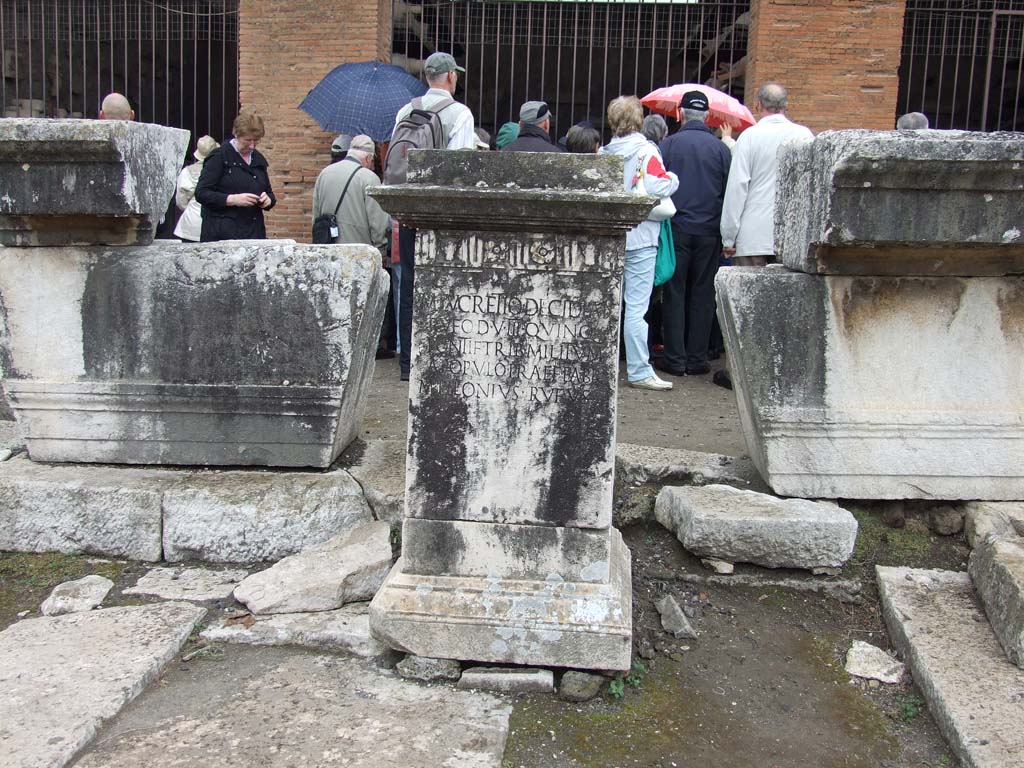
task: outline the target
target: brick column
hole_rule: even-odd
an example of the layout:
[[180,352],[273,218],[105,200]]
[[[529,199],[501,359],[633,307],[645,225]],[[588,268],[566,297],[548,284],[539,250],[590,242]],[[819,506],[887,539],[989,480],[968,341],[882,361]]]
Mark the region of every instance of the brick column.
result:
[[310,242],[312,191],[318,173],[329,161],[333,134],[324,131],[298,107],[308,91],[338,64],[366,60],[387,60],[390,54],[391,0],[345,0],[329,3],[312,0],[240,0],[239,29],[240,100],[243,108],[255,110],[265,121],[267,134],[259,149],[267,156],[278,205],[267,217],[268,235]]
[[749,40],[745,100],[752,108],[756,101],[757,88],[766,81],[779,81],[790,91],[788,117],[816,131],[845,128],[893,129],[895,123],[898,86],[897,72],[900,61],[906,0],[752,0],[752,20]]

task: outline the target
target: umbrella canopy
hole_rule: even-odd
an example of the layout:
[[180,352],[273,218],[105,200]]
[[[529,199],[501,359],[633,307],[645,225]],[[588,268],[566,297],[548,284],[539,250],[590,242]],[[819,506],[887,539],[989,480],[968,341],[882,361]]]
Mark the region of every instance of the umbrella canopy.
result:
[[755,124],[756,120],[748,108],[733,97],[715,88],[701,84],[683,83],[668,86],[657,89],[641,99],[643,104],[655,112],[678,119],[680,115],[680,101],[686,92],[695,90],[704,93],[709,103],[709,114],[707,124],[710,128],[729,123],[737,133]]
[[397,112],[413,98],[427,93],[427,86],[397,66],[375,61],[342,64],[334,68],[307,95],[299,106],[325,130],[337,133],[365,134],[378,141],[390,140]]

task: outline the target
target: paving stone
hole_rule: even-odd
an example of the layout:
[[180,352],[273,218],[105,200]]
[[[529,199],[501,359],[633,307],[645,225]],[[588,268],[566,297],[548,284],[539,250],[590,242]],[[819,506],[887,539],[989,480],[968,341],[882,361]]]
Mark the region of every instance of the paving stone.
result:
[[559,697],[566,701],[578,703],[588,701],[596,697],[600,692],[605,683],[605,678],[599,675],[572,670],[565,673],[562,677],[559,688]]
[[464,671],[457,684],[458,689],[468,689],[494,691],[509,693],[548,693],[554,690],[553,674],[551,670],[545,669],[488,667],[471,667]]
[[346,606],[338,610],[309,613],[278,614],[267,616],[242,616],[228,618],[221,626],[204,629],[201,634],[202,638],[211,642],[225,642],[264,646],[291,645],[324,650],[340,651],[368,658],[377,658],[387,655],[390,649],[371,635],[366,603]]
[[747,562],[769,567],[809,568],[842,565],[852,554],[857,532],[857,520],[847,511],[830,502],[817,502],[800,499],[785,499],[723,485],[712,485],[699,488],[665,487],[659,494],[656,504],[656,520],[675,534],[687,550],[701,557],[709,557],[732,562]]
[[461,663],[455,660],[420,657],[409,653],[396,667],[396,671],[404,678],[417,680],[425,682],[433,682],[443,680],[458,680],[462,675]]
[[[25,445],[16,421],[10,420],[0,419],[0,448],[10,450],[14,452],[25,450]],[[3,393],[2,385],[0,388],[0,412],[6,403],[6,399]]]
[[277,649],[228,648],[224,662],[206,665],[202,674],[169,674],[106,730],[75,768],[192,768],[196,766],[254,766],[276,768],[344,766],[354,768],[501,768],[512,706],[491,694],[456,690],[449,686],[423,686],[374,669],[367,661],[350,657]]
[[964,505],[965,513],[965,535],[969,545],[973,548],[989,534],[998,535],[1016,534],[1024,537],[1024,502],[985,502],[973,501]]
[[390,543],[390,525],[383,521],[359,521],[341,534],[280,561],[266,570],[253,574],[242,581],[234,591],[234,597],[255,613],[289,613],[334,610],[347,603],[371,600],[376,593],[392,565],[392,551]]
[[163,491],[182,477],[180,472],[146,469],[72,465],[45,465],[32,462],[22,453],[0,464],[0,550],[28,552],[83,552],[146,561],[161,560],[161,500]]
[[171,562],[196,559],[209,562],[242,563],[276,560],[327,540],[355,524],[372,519],[372,514],[359,486],[346,472],[338,470],[321,473],[299,472],[213,471],[196,474],[193,480],[168,490],[163,497],[164,518],[163,535],[164,559]]
[[94,736],[102,723],[112,717],[154,679],[179,650],[206,610],[191,604],[173,603],[103,609],[91,612],[23,620],[0,632],[0,742],[0,765],[21,768],[56,768],[67,764]]
[[169,600],[208,601],[228,598],[238,583],[249,574],[244,570],[212,570],[196,568],[164,567],[151,569],[136,582],[135,586],[125,589],[122,593],[132,595],[151,595]]
[[987,622],[974,620],[981,612],[966,572],[876,567],[883,614],[893,643],[907,663],[937,725],[965,768],[1004,768],[1020,764],[1024,749],[1020,694],[1024,689],[1024,672],[1009,662]]
[[699,635],[694,629],[682,609],[671,595],[665,595],[656,602],[655,606],[661,617],[662,626],[665,631],[677,638],[695,638]]
[[904,679],[906,669],[904,664],[900,662],[878,647],[862,641],[854,641],[847,655],[845,666],[846,671],[853,676],[874,680],[889,684],[898,684]]
[[89,611],[100,605],[114,585],[111,580],[102,576],[93,574],[74,581],[65,582],[56,586],[40,607],[40,613],[45,616],[56,616],[73,613]]
[[1024,538],[1013,535],[1007,536],[985,537],[971,553],[968,568],[975,589],[985,609],[986,615],[1009,660],[1024,669]]

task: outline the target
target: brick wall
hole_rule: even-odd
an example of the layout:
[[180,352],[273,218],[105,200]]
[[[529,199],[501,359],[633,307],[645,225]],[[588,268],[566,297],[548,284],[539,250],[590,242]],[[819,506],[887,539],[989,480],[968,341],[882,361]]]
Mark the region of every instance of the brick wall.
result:
[[752,0],[752,21],[749,41],[745,100],[748,105],[754,106],[758,87],[766,81],[779,81],[789,90],[788,117],[816,131],[856,127],[891,130],[895,124],[898,90],[897,71],[900,60],[906,0]]
[[239,29],[240,100],[243,109],[257,111],[266,123],[266,135],[259,148],[268,158],[271,179],[279,204],[267,216],[268,235],[310,242],[312,191],[317,175],[330,160],[330,146],[335,135],[324,131],[298,107],[308,91],[339,63],[367,60],[386,60],[390,50],[391,0],[337,0],[333,3],[316,0],[240,0]]

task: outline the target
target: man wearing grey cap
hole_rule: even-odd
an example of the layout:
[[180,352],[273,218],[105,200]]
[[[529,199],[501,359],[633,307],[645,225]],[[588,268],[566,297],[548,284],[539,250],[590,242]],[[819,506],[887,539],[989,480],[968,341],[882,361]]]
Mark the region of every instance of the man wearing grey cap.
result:
[[513,152],[565,152],[562,148],[552,141],[549,133],[550,129],[550,111],[548,105],[542,101],[529,101],[521,105],[518,138],[504,147],[502,151]]
[[[443,134],[443,146],[450,150],[468,149],[475,150],[477,139],[472,113],[465,105],[453,100],[459,74],[466,72],[449,53],[435,52],[426,59],[423,70],[429,89],[417,103],[419,109],[436,112],[441,122]],[[400,354],[400,380],[407,381],[410,375],[411,357],[412,317],[415,273],[415,229],[399,226],[399,248],[401,269],[399,338]],[[396,126],[410,115],[415,106],[411,103],[401,109],[396,116]]]

